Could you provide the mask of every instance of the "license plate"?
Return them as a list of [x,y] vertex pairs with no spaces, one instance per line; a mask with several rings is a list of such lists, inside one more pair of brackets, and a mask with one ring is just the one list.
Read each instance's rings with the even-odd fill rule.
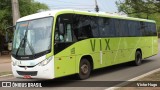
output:
[[31,75],[24,75],[23,78],[26,79],[31,79]]

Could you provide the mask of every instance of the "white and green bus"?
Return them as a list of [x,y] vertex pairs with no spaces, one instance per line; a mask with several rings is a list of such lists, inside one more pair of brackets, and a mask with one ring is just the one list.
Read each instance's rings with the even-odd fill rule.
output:
[[47,11],[23,17],[18,20],[16,24],[16,29],[14,33],[14,37],[12,49],[12,72],[15,77],[30,78],[37,78],[52,79],[69,75],[76,74],[81,79],[85,79],[89,77],[92,70],[109,66],[122,63],[128,62],[132,62],[136,65],[141,65],[142,59],[150,57],[158,53],[158,41],[155,22],[156,21],[116,15],[112,14],[102,13],[98,13],[83,11],[65,9],[61,10]]

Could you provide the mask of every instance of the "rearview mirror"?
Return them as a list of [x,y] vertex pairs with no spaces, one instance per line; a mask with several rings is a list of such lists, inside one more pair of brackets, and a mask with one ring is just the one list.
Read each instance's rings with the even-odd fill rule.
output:
[[8,30],[13,29],[14,31],[15,27],[15,24],[14,26],[10,26],[5,29],[8,33]]

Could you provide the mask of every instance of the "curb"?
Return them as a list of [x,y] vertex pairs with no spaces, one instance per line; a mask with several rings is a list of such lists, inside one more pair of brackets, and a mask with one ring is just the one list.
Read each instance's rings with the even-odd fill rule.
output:
[[14,75],[12,74],[7,74],[5,75],[1,75],[0,78],[10,76]]
[[[136,77],[129,80],[126,81],[135,81],[140,79],[144,77],[152,74],[156,72],[160,71],[160,68],[153,70],[149,72]],[[129,83],[125,82],[123,83],[118,84],[113,87],[107,88],[104,90],[114,90],[120,88],[122,87],[120,86],[123,86]]]

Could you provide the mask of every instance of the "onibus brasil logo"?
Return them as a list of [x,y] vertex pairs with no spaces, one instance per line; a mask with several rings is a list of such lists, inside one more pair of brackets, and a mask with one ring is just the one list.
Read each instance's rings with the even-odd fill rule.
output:
[[2,87],[42,87],[41,83],[37,83],[25,82],[2,82]]

